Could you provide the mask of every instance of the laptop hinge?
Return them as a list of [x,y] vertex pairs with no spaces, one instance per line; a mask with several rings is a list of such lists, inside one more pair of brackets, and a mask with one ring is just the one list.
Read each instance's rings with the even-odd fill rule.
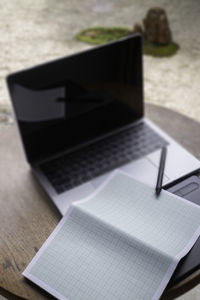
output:
[[91,140],[84,143],[80,144],[65,151],[65,150],[49,157],[46,157],[42,159],[40,159],[31,163],[32,166],[37,167],[43,163],[50,161],[64,155],[69,154],[84,148],[97,142],[102,140],[119,133],[131,128],[140,123],[144,122],[144,117],[141,117],[129,124],[121,127],[110,132],[95,138]]

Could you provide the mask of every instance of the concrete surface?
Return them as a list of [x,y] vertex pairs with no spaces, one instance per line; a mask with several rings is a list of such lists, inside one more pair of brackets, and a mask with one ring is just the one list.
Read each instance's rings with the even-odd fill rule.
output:
[[10,110],[11,112],[10,102],[5,83],[5,76],[9,73],[27,67],[83,49],[90,47],[89,45],[76,41],[74,37],[77,32],[85,27],[99,25],[112,25],[127,26],[131,27],[135,22],[141,22],[146,13],[147,9],[153,6],[161,6],[166,8],[173,33],[174,39],[180,44],[181,48],[176,56],[169,58],[156,58],[145,56],[144,59],[145,101],[152,103],[162,105],[166,107],[171,108],[195,119],[200,121],[200,101],[199,97],[200,91],[200,42],[199,38],[200,18],[200,9],[199,0],[179,0],[175,1],[165,0],[88,0],[81,1],[57,0],[11,0],[13,1],[0,0],[1,7],[0,14],[0,83],[0,121],[11,121]]

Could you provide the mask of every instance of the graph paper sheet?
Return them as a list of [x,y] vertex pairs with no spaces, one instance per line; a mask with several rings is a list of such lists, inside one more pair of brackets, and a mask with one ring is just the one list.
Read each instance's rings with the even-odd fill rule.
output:
[[130,177],[120,172],[115,172],[95,193],[88,198],[73,205],[23,273],[25,276],[55,296],[60,299],[81,300],[107,300],[118,299],[122,300],[153,299],[159,299],[180,259],[191,249],[200,234],[200,207],[162,190],[160,197],[156,198],[154,189],[136,181]]

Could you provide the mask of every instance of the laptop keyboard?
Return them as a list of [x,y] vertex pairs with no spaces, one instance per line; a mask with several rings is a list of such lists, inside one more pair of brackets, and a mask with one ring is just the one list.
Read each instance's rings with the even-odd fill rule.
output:
[[168,144],[165,140],[149,127],[146,123],[142,122],[129,129],[85,147],[73,153],[61,156],[50,161],[43,163],[40,167],[43,172],[58,194],[84,183],[96,177],[131,161],[144,156]]

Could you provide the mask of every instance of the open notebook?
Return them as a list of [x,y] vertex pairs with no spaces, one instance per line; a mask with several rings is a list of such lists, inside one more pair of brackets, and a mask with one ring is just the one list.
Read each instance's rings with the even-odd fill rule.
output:
[[114,172],[110,178],[92,195],[86,200],[75,202],[23,273],[26,277],[55,296],[60,299],[80,300],[145,299],[159,299],[179,261],[192,247],[200,234],[200,207],[188,201],[173,195],[163,190],[160,196],[156,199],[154,189],[136,181],[132,178],[120,172]]

